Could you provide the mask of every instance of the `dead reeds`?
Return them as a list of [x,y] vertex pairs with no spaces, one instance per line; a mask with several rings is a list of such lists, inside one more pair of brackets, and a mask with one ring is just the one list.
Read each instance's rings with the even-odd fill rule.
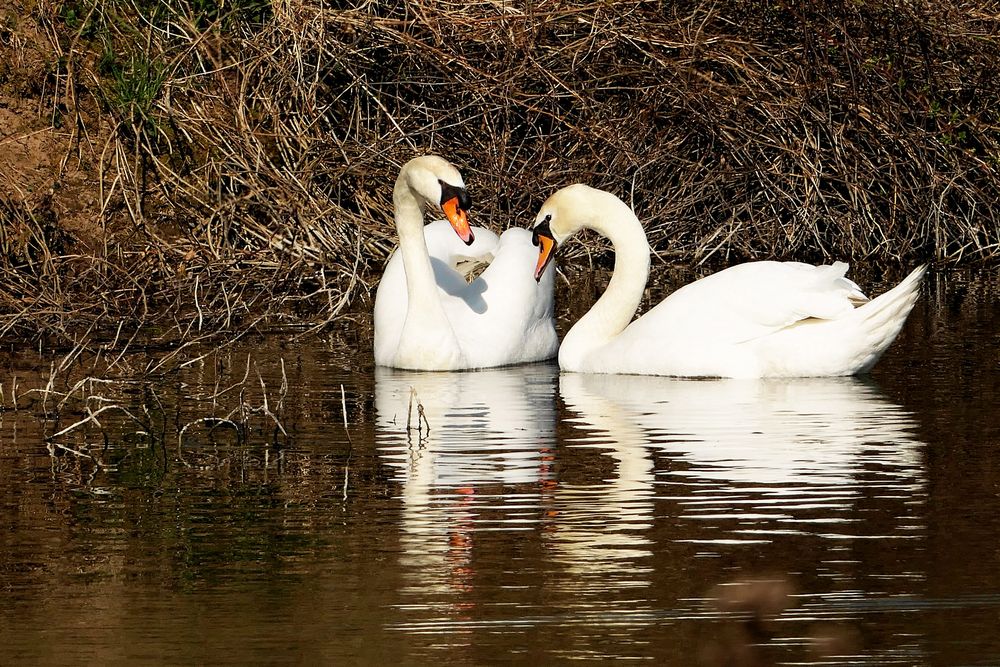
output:
[[[997,195],[1000,177],[1000,14],[955,3],[829,2],[534,3],[350,2],[337,7],[309,1],[206,3],[61,2],[40,0],[23,16],[53,48],[48,75],[30,92],[67,139],[52,183],[84,170],[98,194],[89,233],[67,233],[59,210],[38,196],[0,193],[4,233],[0,258],[0,331],[8,336],[49,335],[65,340],[95,325],[125,343],[140,329],[154,327],[163,344],[180,345],[220,331],[228,335],[286,321],[328,321],[371,287],[394,243],[390,186],[400,165],[416,153],[441,152],[462,168],[473,193],[476,223],[498,228],[530,224],[537,206],[556,188],[579,180],[614,191],[635,207],[662,262],[719,265],[750,258],[851,259],[886,265],[932,260],[942,264],[993,262],[1000,253]],[[30,63],[16,24],[0,42]],[[574,250],[601,256],[599,241]]]

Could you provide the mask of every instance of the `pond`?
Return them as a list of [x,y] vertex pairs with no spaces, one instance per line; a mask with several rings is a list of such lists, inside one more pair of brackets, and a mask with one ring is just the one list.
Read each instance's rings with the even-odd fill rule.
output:
[[[410,373],[372,367],[368,318],[362,313],[319,336],[300,331],[249,339],[180,363],[154,380],[103,382],[82,353],[59,375],[60,357],[25,349],[8,354],[0,434],[0,663],[94,664],[133,663],[477,664],[646,661],[664,665],[855,664],[1000,664],[1000,278],[991,273],[931,275],[903,333],[869,377],[767,381],[704,380],[563,374],[552,363],[465,373]],[[114,359],[119,371],[148,368],[163,351]],[[576,317],[586,303],[566,305],[563,321]]]

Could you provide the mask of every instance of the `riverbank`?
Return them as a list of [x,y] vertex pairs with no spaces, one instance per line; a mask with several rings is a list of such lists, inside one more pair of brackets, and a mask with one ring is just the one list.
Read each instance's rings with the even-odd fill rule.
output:
[[[309,2],[155,2],[14,0],[0,15],[0,339],[72,345],[96,331],[116,346],[149,329],[171,344],[278,323],[328,321],[368,296],[394,243],[390,188],[400,164],[417,152],[443,153],[463,170],[475,203],[474,223],[498,229],[531,223],[535,209],[556,188],[579,180],[614,191],[636,208],[662,265],[721,266],[747,259],[845,260],[888,268],[930,260],[939,266],[994,264],[1000,252],[1000,116],[1000,18],[949,2],[904,7],[888,2],[830,2],[822,7],[742,2],[552,4],[529,10],[499,4],[369,3],[344,11]],[[562,259],[608,260],[607,248],[592,238]]]

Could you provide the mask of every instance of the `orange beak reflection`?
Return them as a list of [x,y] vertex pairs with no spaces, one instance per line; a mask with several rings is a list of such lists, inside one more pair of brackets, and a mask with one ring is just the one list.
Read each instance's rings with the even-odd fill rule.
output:
[[471,245],[475,241],[468,218],[467,212],[459,206],[459,198],[456,196],[446,201],[442,204],[442,208],[448,221],[463,242],[467,245]]
[[538,235],[537,238],[539,250],[539,254],[534,275],[536,281],[539,281],[553,257],[556,246],[555,240],[550,237],[543,235]]

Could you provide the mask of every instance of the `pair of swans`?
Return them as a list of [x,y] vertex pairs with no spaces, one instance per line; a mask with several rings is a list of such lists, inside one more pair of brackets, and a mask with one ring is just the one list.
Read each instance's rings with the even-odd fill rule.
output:
[[[840,261],[827,266],[765,261],[740,264],[684,286],[633,322],[649,273],[650,250],[640,222],[628,206],[612,194],[580,184],[558,190],[541,206],[532,231],[514,228],[499,237],[482,228],[469,228],[467,216],[469,201],[461,175],[449,162],[435,155],[411,159],[401,171],[394,188],[395,219],[400,247],[391,257],[377,291],[375,307],[375,360],[378,365],[417,370],[459,370],[539,361],[557,356],[564,371],[700,377],[777,377],[850,375],[867,372],[895,339],[916,300],[926,267],[920,266],[895,287],[870,302],[855,283],[845,277],[848,266]],[[586,227],[610,239],[615,251],[615,270],[605,293],[558,344],[553,319],[553,258],[556,247]],[[469,260],[493,261],[474,282],[467,282],[460,267]],[[423,226],[422,208],[427,203],[441,208],[448,219]]]

